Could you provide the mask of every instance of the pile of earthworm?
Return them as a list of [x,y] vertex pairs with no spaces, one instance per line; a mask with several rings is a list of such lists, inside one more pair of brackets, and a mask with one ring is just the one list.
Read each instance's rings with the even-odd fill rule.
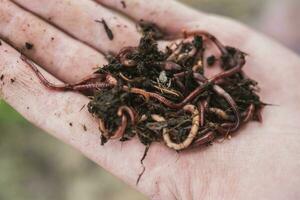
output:
[[[163,142],[172,149],[179,150],[200,146],[204,144],[209,144],[218,138],[224,138],[228,137],[242,126],[251,120],[261,121],[260,111],[264,104],[260,100],[256,93],[258,89],[257,82],[247,76],[242,69],[246,62],[246,54],[237,48],[223,45],[218,39],[211,34],[203,31],[184,32],[182,40],[172,43],[163,50],[159,50],[157,43],[157,30],[150,26],[145,28],[138,47],[125,47],[116,55],[107,56],[109,63],[84,80],[76,84],[69,84],[61,86],[57,86],[50,83],[42,76],[30,62],[23,58],[34,70],[45,86],[58,90],[72,90],[81,92],[91,98],[88,109],[99,121],[99,128],[101,132],[101,144],[113,139],[125,141],[137,136],[143,144],[149,145],[153,142]],[[207,78],[206,68],[221,68],[219,73]],[[217,47],[219,56],[213,55],[205,57],[205,53],[213,46]]]

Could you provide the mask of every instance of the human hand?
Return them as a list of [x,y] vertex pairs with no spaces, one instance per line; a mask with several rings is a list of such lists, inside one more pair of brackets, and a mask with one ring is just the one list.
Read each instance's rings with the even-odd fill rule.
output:
[[[211,147],[177,153],[160,144],[152,144],[144,163],[146,170],[137,188],[149,197],[156,199],[289,199],[299,199],[300,172],[299,121],[300,97],[297,76],[300,72],[299,66],[300,60],[295,54],[265,37],[236,22],[224,18],[197,12],[173,1],[162,0],[142,1],[132,0],[126,2],[126,9],[119,0],[98,0],[99,3],[111,8],[106,8],[92,1],[74,0],[49,1],[43,0],[13,0],[27,9],[39,14],[44,20],[38,18],[7,0],[0,0],[0,37],[15,47],[23,50],[24,54],[33,60],[49,73],[43,72],[50,81],[55,82],[59,79],[65,82],[75,82],[93,72],[94,68],[106,63],[103,55],[109,52],[116,52],[124,46],[137,45],[140,35],[136,30],[135,23],[110,10],[117,9],[137,21],[141,19],[154,22],[170,34],[179,32],[183,29],[190,30],[207,30],[215,35],[226,44],[237,47],[249,54],[244,70],[260,84],[262,101],[280,105],[263,109],[263,123],[250,122],[237,136],[220,144],[216,143]],[[20,54],[3,41],[0,50],[0,75],[4,75],[0,83],[0,96],[33,123],[65,142],[73,146],[98,164],[133,186],[142,168],[139,161],[145,149],[136,139],[123,143],[116,141],[111,141],[104,146],[100,146],[99,132],[96,120],[82,106],[87,104],[89,100],[80,94],[69,92],[55,92],[44,87],[29,68],[20,58]],[[110,41],[102,27],[94,21],[104,18],[114,33],[114,39]],[[23,48],[26,42],[34,45],[32,49]],[[58,29],[48,23],[56,24]]]

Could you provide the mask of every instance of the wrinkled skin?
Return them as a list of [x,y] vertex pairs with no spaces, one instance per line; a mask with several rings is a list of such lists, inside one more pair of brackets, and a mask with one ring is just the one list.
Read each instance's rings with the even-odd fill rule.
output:
[[[117,9],[136,20],[142,19],[154,21],[169,33],[179,33],[182,29],[193,30],[206,30],[217,36],[225,44],[238,47],[250,55],[244,68],[245,72],[259,82],[262,100],[279,106],[268,106],[262,111],[263,123],[251,122],[230,140],[214,144],[209,147],[178,153],[160,144],[152,145],[144,162],[147,169],[136,188],[152,199],[299,199],[300,173],[300,115],[300,90],[299,86],[300,58],[296,55],[270,39],[238,23],[226,18],[197,12],[175,2],[166,0],[127,0],[125,10],[119,0],[97,0],[99,4],[92,1],[76,0],[49,1],[45,0],[16,0],[14,1],[41,16],[44,20],[39,19],[18,7],[8,0],[0,0],[0,37],[16,47],[22,48],[28,40],[35,46],[30,50],[25,50],[24,54],[33,60],[49,73],[43,71],[48,79],[54,82],[75,82],[92,72],[94,67],[103,65],[106,61],[102,53],[119,51],[123,46],[136,45],[140,36],[135,27],[134,22],[110,11],[110,9]],[[3,41],[0,47],[0,72],[4,77],[0,84],[0,96],[30,121],[64,142],[71,145],[92,160],[129,184],[134,186],[137,178],[142,168],[139,162],[145,147],[135,139],[122,144],[118,141],[109,142],[103,147],[100,142],[97,120],[92,117],[85,108],[80,110],[83,105],[88,103],[88,99],[78,93],[50,91],[44,87],[20,58],[20,54]],[[93,20],[104,18],[115,34],[114,40],[110,42],[101,26]],[[46,21],[49,19],[61,29],[54,28]],[[85,124],[87,128],[86,133],[80,124]],[[73,122],[73,127],[68,126],[69,122]],[[16,79],[12,84],[11,78]],[[69,34],[62,33],[62,29]]]

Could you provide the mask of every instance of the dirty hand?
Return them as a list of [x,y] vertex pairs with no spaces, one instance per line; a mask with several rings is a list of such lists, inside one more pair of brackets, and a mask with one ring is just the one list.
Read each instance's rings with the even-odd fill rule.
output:
[[[300,72],[300,59],[295,54],[269,39],[238,23],[226,18],[197,12],[174,1],[164,0],[130,0],[126,1],[114,0],[58,0],[54,1],[42,0],[0,0],[0,36],[1,40],[0,53],[0,96],[31,122],[82,152],[86,156],[134,187],[142,168],[140,161],[144,148],[136,139],[122,143],[118,141],[110,142],[101,147],[97,120],[90,115],[85,106],[89,100],[78,93],[52,91],[44,87],[26,64],[20,59],[20,55],[13,47],[23,51],[25,55],[39,65],[46,78],[53,82],[75,82],[90,74],[98,67],[106,63],[104,55],[110,52],[116,52],[125,46],[137,45],[140,37],[134,22],[142,19],[155,22],[165,31],[170,34],[179,33],[182,29],[191,30],[207,30],[215,35],[226,44],[238,47],[250,55],[244,70],[260,83],[262,101],[280,106],[268,106],[263,111],[263,123],[251,122],[233,138],[222,143],[215,143],[210,147],[177,153],[160,144],[152,144],[144,163],[146,170],[136,188],[153,199],[299,199],[300,171],[300,140],[299,129],[300,91],[298,79]],[[103,27],[95,21],[104,19],[113,32],[113,40],[109,39]]]

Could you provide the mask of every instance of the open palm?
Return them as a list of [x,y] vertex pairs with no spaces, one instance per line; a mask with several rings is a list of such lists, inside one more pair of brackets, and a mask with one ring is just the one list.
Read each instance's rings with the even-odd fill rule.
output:
[[[220,17],[197,12],[174,1],[164,0],[129,0],[125,1],[113,0],[81,0],[57,0],[53,1],[43,0],[0,0],[0,38],[2,39],[0,49],[0,96],[29,120],[54,136],[73,146],[98,164],[138,189],[153,199],[265,199],[299,199],[300,173],[300,115],[300,87],[297,79],[300,74],[300,59],[293,53],[267,38],[234,21]],[[144,146],[136,139],[123,143],[114,140],[101,147],[97,121],[88,113],[86,106],[89,100],[80,94],[72,92],[57,92],[45,88],[26,64],[20,59],[20,55],[13,47],[18,49],[40,66],[47,79],[53,82],[75,82],[90,74],[98,67],[106,63],[104,55],[110,52],[117,52],[124,46],[137,45],[140,37],[134,22],[141,19],[155,22],[165,31],[171,34],[179,33],[182,29],[189,30],[207,30],[215,35],[226,44],[238,47],[249,54],[244,71],[259,82],[263,101],[278,105],[265,108],[263,112],[263,123],[251,122],[235,137],[222,143],[214,143],[212,147],[198,149],[177,153],[158,143],[152,145],[144,162],[146,170],[139,184],[135,186],[136,180],[142,169],[140,159],[144,151]],[[105,19],[114,34],[114,40],[109,40],[102,26],[94,20]]]

